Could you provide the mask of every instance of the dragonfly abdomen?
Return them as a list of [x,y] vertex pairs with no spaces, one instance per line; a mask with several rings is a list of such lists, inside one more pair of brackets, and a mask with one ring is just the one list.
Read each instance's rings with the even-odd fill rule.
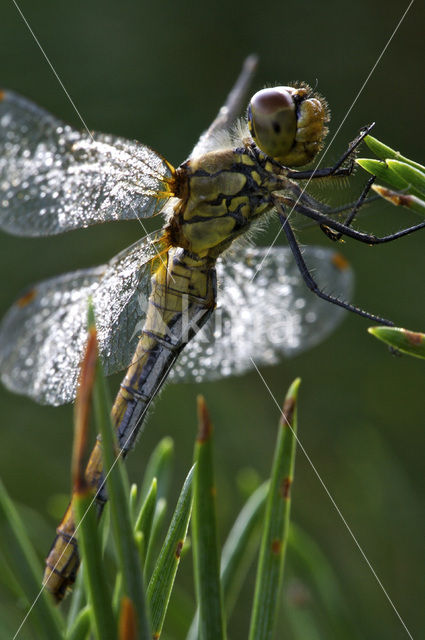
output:
[[[151,402],[161,387],[180,352],[209,318],[215,308],[216,298],[216,279],[214,262],[207,258],[199,259],[182,249],[170,249],[167,264],[161,265],[152,277],[152,286],[145,323],[135,352],[112,408],[112,418],[116,427],[121,455],[125,456],[134,444]],[[46,561],[44,580],[47,588],[58,601],[62,599],[68,587],[73,584],[79,563],[78,551],[74,538],[75,526],[71,502],[57,531],[57,536]],[[91,454],[86,471],[87,482],[97,493],[96,499],[99,515],[108,497],[103,486],[104,480],[100,440],[98,440]]]

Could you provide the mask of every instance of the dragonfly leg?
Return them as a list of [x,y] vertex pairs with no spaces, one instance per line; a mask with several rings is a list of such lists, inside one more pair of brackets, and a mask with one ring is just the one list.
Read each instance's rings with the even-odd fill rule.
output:
[[422,229],[425,228],[425,221],[391,234],[384,236],[377,236],[358,231],[316,210],[293,201],[292,199],[279,196],[274,196],[275,207],[279,208],[278,202],[286,204],[305,216],[314,220],[320,224],[324,224],[337,232],[369,245],[377,245],[393,241]]
[[[363,205],[372,185],[377,177],[375,176],[371,176],[364,188],[357,201],[355,202],[348,215],[343,223],[346,227],[350,227],[356,216],[359,210]],[[337,232],[331,229],[325,224],[321,224],[320,227],[323,232],[333,241],[339,241],[343,235],[342,232]]]
[[373,321],[383,325],[394,326],[394,323],[386,319],[366,311],[321,290],[313,278],[303,258],[301,251],[287,217],[283,212],[283,205],[280,206],[279,218],[288,241],[289,246],[294,256],[296,263],[303,278],[308,288],[320,298]]
[[[358,200],[352,201],[343,205],[338,206],[334,207],[329,206],[322,203],[322,212],[328,215],[335,216],[346,211],[351,211],[355,207]],[[382,196],[375,194],[365,199],[362,205],[362,209],[365,206],[377,201],[378,200],[382,200]]]

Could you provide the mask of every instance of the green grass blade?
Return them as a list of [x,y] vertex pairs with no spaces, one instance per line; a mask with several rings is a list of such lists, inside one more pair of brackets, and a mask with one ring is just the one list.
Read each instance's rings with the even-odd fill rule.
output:
[[147,464],[143,479],[141,494],[141,500],[144,500],[150,488],[153,478],[157,479],[157,499],[164,498],[167,496],[174,456],[174,445],[173,441],[169,436],[160,441],[152,453]]
[[117,629],[112,611],[111,598],[103,565],[101,535],[97,526],[97,518],[96,505],[94,499],[95,492],[87,480],[85,470],[85,463],[93,390],[95,382],[97,357],[97,339],[95,327],[90,325],[88,335],[88,339],[81,368],[74,412],[74,434],[72,464],[73,496],[73,510],[75,518],[77,539],[82,560],[84,564],[84,580],[95,637],[99,640],[115,640]]
[[138,489],[137,484],[133,483],[130,488],[129,499],[129,506],[131,519],[132,523],[135,523],[137,517],[138,493]]
[[91,607],[87,606],[79,611],[71,627],[67,631],[66,636],[66,640],[85,640],[88,636],[90,630],[91,622],[91,615],[90,608]]
[[223,547],[221,561],[221,576],[226,612],[230,612],[237,597],[246,572],[252,560],[252,555],[249,551],[251,539],[264,515],[264,507],[268,493],[269,483],[265,481],[249,498],[237,518]]
[[195,450],[194,460],[196,464],[193,489],[194,497],[192,524],[194,566],[196,591],[199,610],[199,640],[220,640],[226,637],[225,632],[221,589],[219,573],[219,561],[215,506],[215,484],[213,468],[212,439],[212,427],[203,398],[199,397],[198,402],[199,430]]
[[296,445],[297,415],[297,394],[300,380],[296,379],[292,384],[286,397],[279,429],[271,475],[270,486],[267,502],[264,528],[262,538],[256,582],[253,608],[249,636],[250,640],[269,640],[272,636],[283,576],[283,569],[289,526],[290,504],[290,491],[293,478]]
[[151,579],[147,591],[147,596],[150,608],[152,629],[155,638],[159,638],[161,633],[180,558],[183,545],[186,537],[192,506],[192,482],[194,470],[193,466],[186,479],[179,497],[175,511]]
[[112,606],[114,611],[119,612],[121,599],[123,595],[122,592],[122,573],[118,571],[115,577],[115,582],[113,591],[112,602]]
[[387,160],[386,163],[389,168],[397,174],[410,185],[410,187],[418,192],[423,196],[425,195],[425,169],[422,171],[404,162],[400,162],[399,160]]
[[[82,457],[84,452],[81,446],[76,456],[78,439],[78,419],[77,421],[74,443],[73,472],[74,491],[73,496],[73,506],[79,550],[84,569],[82,573],[88,605],[87,609],[90,616],[91,627],[97,640],[114,640],[116,636],[117,626],[113,615],[111,603],[111,595],[107,583],[103,560],[101,536],[98,527],[98,519],[93,498],[95,494],[86,482]],[[80,619],[79,614],[74,612],[75,621],[72,625],[72,634],[80,637],[85,627],[85,618]]]
[[86,601],[86,596],[85,594],[83,581],[84,567],[80,565],[77,575],[72,591],[68,599],[70,602],[69,609],[67,617],[67,628],[71,628],[84,605]]
[[89,490],[82,492],[74,493],[74,509],[78,533],[78,545],[84,565],[84,578],[96,637],[100,640],[115,640],[117,629],[112,611],[111,596],[108,588],[102,555],[101,541],[97,524],[97,517],[93,500],[93,492]]
[[425,168],[424,166],[409,159],[403,156],[397,151],[394,150],[381,142],[372,136],[369,135],[364,138],[364,141],[369,148],[376,156],[382,160],[393,159],[409,164],[414,167],[423,172],[425,172]]
[[107,490],[109,495],[112,530],[119,561],[119,567],[123,577],[123,592],[133,604],[136,612],[139,638],[146,640],[151,638],[144,592],[142,574],[140,568],[138,552],[135,544],[126,489],[128,485],[123,476],[123,470],[122,459],[116,455],[117,448],[116,435],[112,425],[110,416],[111,406],[102,369],[100,362],[98,362],[98,372],[95,379],[94,396],[95,413],[97,426],[102,438],[102,448]]
[[368,328],[368,332],[375,337],[401,352],[423,359],[425,358],[425,334],[417,332],[410,331],[402,328],[382,326]]
[[380,159],[360,158],[355,161],[364,169],[389,185],[398,193],[393,192],[379,185],[373,185],[373,189],[384,198],[396,205],[401,205],[411,209],[422,215],[425,215],[425,203],[423,199],[425,192],[425,167],[404,157],[400,154],[371,136],[366,136],[365,141],[369,147]]
[[160,546],[160,542],[159,539],[165,519],[167,504],[165,498],[160,498],[156,503],[150,537],[148,545],[145,548],[145,558],[144,575],[145,583],[147,584],[151,578],[155,563],[155,555]]
[[168,490],[172,469],[174,454],[174,444],[171,438],[167,437],[161,440],[150,456],[144,476],[141,492],[141,502],[143,503],[151,490],[153,479],[156,483],[155,502],[152,495],[149,504],[145,506],[149,511],[144,516],[151,517],[149,509],[154,506],[153,519],[150,523],[146,520],[145,542],[144,573],[145,582],[148,583],[153,571],[155,556],[158,547],[156,543],[158,539],[165,517],[166,507],[166,497]]
[[369,173],[376,176],[379,180],[388,183],[394,190],[405,192],[409,189],[409,183],[396,172],[389,167],[384,161],[366,158],[356,158],[356,163]]
[[145,539],[143,533],[140,531],[135,531],[134,534],[134,538],[139,558],[139,564],[142,569],[143,565],[145,557]]
[[[264,512],[264,506],[267,496],[269,483],[265,482],[250,496],[238,516],[224,544],[221,559],[221,580],[226,613],[228,617],[232,610],[247,572],[254,556],[256,545],[252,543],[252,539],[258,528]],[[197,611],[187,635],[187,640],[198,640],[198,622],[199,612]]]
[[34,604],[31,610],[27,621],[23,623],[36,629],[40,638],[59,639],[63,637],[62,631],[63,621],[58,611],[53,605],[50,595],[46,593],[41,584],[42,571],[34,549],[27,535],[21,519],[8,495],[2,482],[0,480],[0,546],[5,562],[13,573],[22,595],[30,607]]
[[157,482],[156,478],[153,478],[149,489],[137,516],[134,528],[134,532],[142,532],[144,539],[144,554],[143,563],[144,565],[145,555],[150,541],[153,521],[155,512],[157,497]]

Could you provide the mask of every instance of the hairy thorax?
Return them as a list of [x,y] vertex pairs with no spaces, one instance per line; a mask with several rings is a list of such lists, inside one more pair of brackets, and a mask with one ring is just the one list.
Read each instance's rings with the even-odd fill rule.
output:
[[277,171],[267,160],[263,162],[247,148],[239,148],[209,152],[195,159],[189,160],[178,169],[179,195],[180,199],[169,222],[166,232],[170,245],[182,247],[195,254],[215,258],[238,236],[247,231],[252,222],[272,207],[271,192],[282,188],[282,170]]

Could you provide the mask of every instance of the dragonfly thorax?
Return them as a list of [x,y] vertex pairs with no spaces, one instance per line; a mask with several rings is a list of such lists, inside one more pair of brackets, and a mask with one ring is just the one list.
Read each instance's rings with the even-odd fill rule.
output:
[[282,189],[282,182],[285,178],[279,165],[272,167],[270,162],[261,159],[248,148],[229,149],[210,152],[184,163],[179,169],[181,189],[181,198],[168,225],[167,233],[171,245],[180,246],[200,256],[209,255],[215,259],[238,236],[246,232],[253,221],[272,207],[271,195],[274,191]]

